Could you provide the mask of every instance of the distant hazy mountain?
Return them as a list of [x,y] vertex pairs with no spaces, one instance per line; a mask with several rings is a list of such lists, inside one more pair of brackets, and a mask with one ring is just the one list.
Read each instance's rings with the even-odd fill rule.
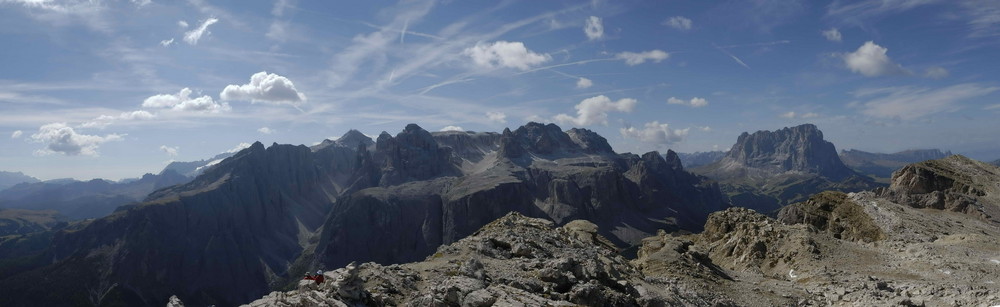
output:
[[684,153],[677,153],[677,154],[681,160],[682,165],[686,168],[692,168],[713,163],[719,161],[726,155],[726,151],[710,151],[706,152]]
[[33,177],[28,176],[20,172],[14,172],[0,171],[0,190],[6,189],[20,183],[30,183],[39,182],[39,180]]
[[62,180],[19,184],[0,192],[0,208],[12,208],[36,210],[54,210],[72,220],[101,217],[108,215],[118,207],[129,203],[141,201],[150,193],[157,189],[185,182],[191,179],[170,171],[166,171],[158,175],[148,174],[137,180],[120,183],[99,179],[87,181],[70,181]]
[[1000,159],[996,160],[992,162],[989,162],[992,164],[998,166],[1000,166]]
[[874,181],[853,171],[840,160],[833,144],[824,140],[822,132],[813,124],[805,124],[799,126],[772,131],[758,131],[752,134],[745,132],[739,136],[737,141],[720,161],[692,169],[696,173],[707,176],[720,182],[724,191],[729,195],[733,205],[751,208],[766,213],[772,213],[781,206],[806,199],[811,195],[825,190],[858,191],[873,188],[879,186]]
[[236,152],[226,152],[217,155],[211,158],[197,161],[183,162],[172,162],[163,169],[163,172],[170,170],[182,175],[193,178],[205,171],[206,168],[213,166],[217,164],[226,158],[233,156]]
[[853,149],[841,151],[840,157],[843,162],[850,167],[864,174],[882,178],[887,178],[891,177],[892,173],[906,165],[928,160],[941,159],[953,154],[949,151],[942,152],[940,149],[924,149],[908,150],[890,154],[878,153],[872,153]]
[[431,133],[413,124],[394,136],[383,132],[375,142],[356,131],[313,147],[257,143],[212,167],[193,181],[153,192],[144,203],[126,208],[74,230],[57,232],[40,260],[14,267],[24,273],[0,278],[0,297],[10,305],[51,303],[52,289],[60,289],[59,297],[92,297],[90,304],[161,305],[173,294],[192,305],[234,305],[248,302],[290,281],[297,282],[304,270],[342,265],[352,261],[394,263],[424,259],[443,244],[455,242],[511,211],[564,223],[577,219],[588,219],[601,227],[600,233],[623,247],[662,229],[700,229],[709,213],[727,207],[717,185],[685,171],[675,153],[616,154],[604,138],[586,129],[561,130],[558,126],[531,123],[512,131],[508,129],[502,133],[448,132]]

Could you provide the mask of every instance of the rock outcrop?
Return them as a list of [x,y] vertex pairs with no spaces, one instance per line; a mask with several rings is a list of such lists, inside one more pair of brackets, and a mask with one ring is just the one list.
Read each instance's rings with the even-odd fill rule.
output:
[[438,248],[437,252],[420,262],[385,266],[374,263],[354,264],[324,273],[327,281],[319,285],[307,280],[300,283],[298,289],[285,292],[273,292],[253,302],[249,306],[492,306],[629,306],[708,305],[719,301],[711,297],[699,296],[680,288],[652,285],[644,280],[642,274],[625,259],[609,241],[598,234],[598,226],[586,221],[574,221],[556,229],[551,221],[511,213],[488,224],[467,238]]
[[799,126],[772,131],[759,131],[752,134],[746,133],[741,134],[737,141],[720,161],[696,168],[691,171],[719,181],[734,205],[750,208],[769,214],[775,213],[780,207],[807,199],[810,195],[827,190],[834,190],[848,192],[862,191],[880,186],[870,178],[860,175],[849,168],[841,161],[833,144],[823,139],[823,133],[813,124],[804,124]]
[[810,225],[821,231],[829,232],[834,238],[855,241],[871,242],[884,239],[885,235],[882,231],[867,214],[861,206],[848,199],[848,195],[842,192],[826,191],[812,196],[809,200],[784,207],[778,212],[777,219],[781,222],[787,224],[805,224]]
[[959,155],[954,155],[943,159],[926,161],[909,165],[894,173],[889,188],[882,190],[882,194],[895,202],[908,204],[915,207],[940,209],[970,214],[988,220],[1000,222],[1000,186],[990,183],[1000,181],[1000,168]]

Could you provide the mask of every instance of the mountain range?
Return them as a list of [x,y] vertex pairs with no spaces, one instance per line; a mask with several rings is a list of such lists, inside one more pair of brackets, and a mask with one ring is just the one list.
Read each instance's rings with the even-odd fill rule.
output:
[[[158,305],[174,294],[191,303],[229,305],[247,302],[294,279],[310,268],[340,266],[352,261],[402,262],[417,260],[433,253],[439,245],[452,243],[511,211],[564,223],[577,219],[588,219],[602,227],[602,234],[621,247],[636,243],[660,229],[699,231],[707,214],[729,207],[716,185],[684,170],[675,154],[615,154],[604,138],[586,129],[561,130],[557,125],[530,124],[500,133],[448,132],[432,133],[412,124],[394,136],[384,132],[374,141],[356,131],[313,147],[257,143],[212,167],[191,182],[162,189],[150,194],[143,203],[127,206],[110,215],[55,234],[49,246],[24,255],[17,274],[0,277],[7,305],[83,303],[97,304]],[[45,279],[53,273],[73,278]],[[56,296],[47,291],[52,288],[66,289]]]
[[[295,289],[273,292],[254,301],[249,306],[658,306],[906,306],[989,305],[1000,299],[1000,288],[997,284],[1000,245],[997,219],[980,214],[995,215],[1000,207],[1000,168],[959,156],[908,165],[894,175],[890,187],[856,193],[827,191],[783,208],[775,219],[744,208],[732,208],[709,215],[701,234],[658,233],[643,240],[637,257],[629,260],[599,233],[599,226],[581,219],[558,226],[550,221],[513,213],[491,222],[468,237],[440,248],[422,261],[402,264],[354,263],[322,273],[328,282],[300,281]],[[971,207],[924,207],[937,194],[949,199],[969,199]],[[171,297],[173,303],[182,303],[179,297]]]
[[26,175],[20,172],[16,172],[0,171],[0,190],[4,190],[20,183],[33,183],[41,181],[36,178]]
[[0,190],[0,208],[5,208],[35,210],[53,210],[71,220],[103,217],[108,215],[120,206],[143,200],[150,193],[157,189],[188,181],[190,178],[181,175],[173,171],[168,170],[156,175],[147,174],[138,179],[124,182],[115,182],[99,179],[87,181],[64,180],[26,183],[21,183],[4,190]]
[[[690,240],[709,252],[688,253],[678,248],[685,269],[710,279],[690,282],[724,283],[738,295],[746,294],[744,284],[721,281],[738,269],[775,274],[789,265],[773,266],[785,248],[802,249],[794,245],[769,247],[790,233],[738,232],[747,227],[776,230],[772,217],[793,224],[809,224],[829,234],[829,239],[809,232],[793,235],[840,247],[839,240],[883,240],[899,229],[874,228],[853,209],[835,209],[848,201],[870,206],[854,196],[818,196],[824,190],[861,191],[886,202],[912,207],[940,209],[993,224],[995,170],[964,158],[950,158],[941,163],[902,168],[887,188],[847,167],[813,124],[741,135],[722,160],[687,171],[676,152],[615,153],[604,137],[585,129],[564,130],[553,124],[530,123],[502,133],[453,131],[431,133],[412,123],[394,136],[384,131],[374,140],[355,130],[313,146],[255,143],[223,160],[199,160],[201,174],[191,180],[172,169],[121,185],[146,186],[160,178],[177,178],[182,182],[151,190],[141,201],[120,206],[106,217],[52,226],[47,230],[0,237],[0,306],[157,305],[176,300],[195,305],[236,305],[250,302],[276,289],[294,289],[301,274],[318,269],[357,268],[352,262],[372,262],[387,265],[453,255],[447,246],[475,236],[465,246],[485,252],[549,261],[563,237],[541,243],[522,238],[492,239],[481,237],[484,225],[520,223],[518,219],[540,218],[551,229],[584,229],[585,235],[614,253],[641,256],[639,262],[663,251],[649,240],[667,241],[667,232],[679,235],[703,232]],[[559,294],[538,294],[553,301],[624,303],[623,295],[638,295],[646,277],[612,278],[582,273],[567,283],[556,285]],[[713,302],[711,294],[686,286],[651,291],[687,291],[694,294],[689,302]],[[492,293],[500,295],[511,287],[537,294],[542,288],[510,281]],[[643,269],[654,278],[676,278],[670,270]],[[596,282],[610,287],[564,292]],[[765,297],[762,302],[785,303],[783,298]],[[772,216],[768,217],[732,206],[748,207]],[[738,242],[764,240],[750,247]],[[959,181],[965,172],[979,174]],[[769,250],[760,256],[757,245]],[[616,265],[614,270],[635,270]],[[571,269],[558,264],[553,270]]]

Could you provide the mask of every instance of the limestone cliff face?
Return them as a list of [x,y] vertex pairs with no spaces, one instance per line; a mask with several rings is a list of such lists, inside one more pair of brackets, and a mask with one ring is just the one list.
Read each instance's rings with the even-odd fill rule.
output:
[[[575,219],[588,219],[601,226],[604,235],[621,245],[633,244],[660,228],[699,230],[707,214],[727,206],[717,186],[683,170],[675,154],[669,152],[669,161],[653,151],[642,156],[614,153],[604,138],[588,130],[579,129],[564,132],[557,125],[530,123],[513,131],[507,130],[500,134],[484,134],[453,132],[435,134],[433,139],[447,145],[428,144],[423,147],[433,150],[448,149],[453,155],[453,168],[430,180],[419,180],[393,185],[382,180],[378,186],[353,192],[338,201],[328,219],[316,253],[316,262],[328,267],[337,267],[359,259],[388,263],[418,260],[431,252],[440,244],[447,244],[469,235],[484,225],[512,211],[535,217],[543,217],[561,223]],[[381,250],[376,244],[395,247],[391,252]],[[389,144],[389,136],[384,133],[382,143]],[[372,247],[347,248],[358,244]]]
[[760,131],[750,134],[745,132],[739,136],[737,142],[720,162],[728,167],[741,167],[771,174],[779,174],[787,172],[797,172],[815,174],[837,180],[854,174],[839,158],[833,144],[823,139],[823,134],[815,125],[809,124],[802,125],[773,131]]

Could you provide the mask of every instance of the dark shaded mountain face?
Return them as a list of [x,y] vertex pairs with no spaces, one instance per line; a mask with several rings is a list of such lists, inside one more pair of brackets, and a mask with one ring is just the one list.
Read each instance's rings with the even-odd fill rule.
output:
[[[384,133],[374,141],[352,131],[340,139],[311,147],[276,144],[266,148],[259,142],[216,165],[189,183],[158,190],[140,204],[123,208],[110,216],[71,230],[55,232],[48,248],[7,276],[0,275],[0,306],[94,304],[163,305],[172,294],[193,305],[246,303],[299,277],[305,270],[343,265],[350,261],[392,263],[424,258],[442,244],[454,242],[512,211],[562,224],[578,218],[594,221],[614,243],[625,247],[660,229],[699,229],[709,213],[727,207],[717,185],[685,171],[675,153],[615,154],[604,138],[586,129],[563,131],[557,126],[533,123],[501,133],[448,132],[431,133],[413,124],[394,136]],[[55,274],[68,278],[46,278]],[[51,289],[65,289],[53,295]]]
[[804,200],[813,194],[826,190],[853,191],[860,191],[880,186],[871,179],[856,173],[845,165],[838,156],[834,144],[824,140],[822,132],[813,124],[804,124],[799,126],[772,131],[759,131],[752,134],[746,133],[741,134],[731,150],[718,162],[695,168],[694,172],[719,181],[734,205],[751,208],[764,213],[773,213],[782,206],[795,202]]
[[890,154],[866,152],[852,149],[853,150],[845,150],[840,152],[840,157],[843,162],[853,169],[863,174],[881,178],[887,178],[891,177],[893,172],[908,164],[937,159],[941,159],[953,154],[949,151],[942,152],[940,149],[924,149],[908,150]]
[[20,183],[33,183],[40,181],[34,177],[28,176],[20,172],[14,172],[0,171],[0,190],[4,190]]
[[723,151],[711,151],[707,152],[683,153],[677,153],[681,160],[684,167],[687,168],[692,168],[713,163],[719,161],[725,156],[727,152]]
[[117,183],[99,179],[87,181],[22,183],[0,192],[0,208],[11,208],[35,210],[54,210],[72,220],[101,217],[106,216],[120,206],[141,201],[150,193],[158,189],[185,182],[191,179],[172,171],[165,171],[159,175],[147,174],[140,179],[122,183]]

